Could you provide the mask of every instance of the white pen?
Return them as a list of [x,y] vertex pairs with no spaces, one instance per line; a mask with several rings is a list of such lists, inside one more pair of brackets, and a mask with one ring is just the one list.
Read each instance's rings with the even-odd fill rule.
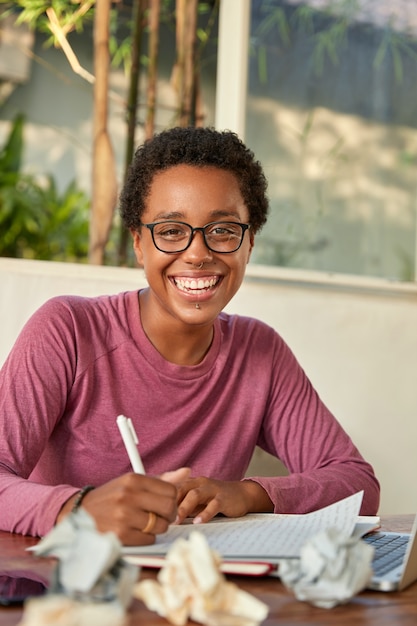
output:
[[117,418],[117,424],[119,429],[131,464],[134,472],[140,474],[145,474],[145,471],[137,446],[139,442],[131,419],[119,414]]

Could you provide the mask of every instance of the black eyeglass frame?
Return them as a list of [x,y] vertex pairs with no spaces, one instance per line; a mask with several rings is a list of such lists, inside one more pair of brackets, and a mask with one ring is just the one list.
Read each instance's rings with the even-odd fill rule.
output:
[[[231,254],[239,250],[243,242],[245,232],[251,228],[251,225],[246,223],[222,221],[217,221],[211,222],[202,227],[192,227],[189,223],[173,220],[171,221],[163,221],[145,224],[146,223],[141,223],[140,225],[147,228],[151,231],[152,240],[155,247],[160,251],[167,254],[177,254],[183,252],[189,248],[193,240],[195,232],[201,231],[205,245],[211,252],[215,252],[217,254]],[[154,228],[162,224],[176,224],[186,226],[191,229],[189,240],[186,246],[178,250],[172,251],[167,251],[160,248],[155,241]],[[205,229],[215,225],[221,225],[224,224],[233,224],[241,227],[241,237],[239,245],[233,251],[219,251],[212,248],[208,243],[206,237]]]

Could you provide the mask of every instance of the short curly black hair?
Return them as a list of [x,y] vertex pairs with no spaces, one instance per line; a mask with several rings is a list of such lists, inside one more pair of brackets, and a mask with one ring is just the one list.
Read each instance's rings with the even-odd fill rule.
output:
[[269,202],[266,194],[267,182],[261,165],[255,158],[254,154],[239,138],[233,131],[219,131],[209,127],[175,127],[161,132],[147,141],[137,149],[130,167],[125,184],[120,196],[120,213],[125,226],[130,229],[139,230],[141,223],[141,218],[154,176],[159,172],[180,164],[190,165],[196,167],[216,167],[230,172],[236,176],[242,196],[249,212],[249,219],[253,232],[259,231],[266,221],[269,207]]

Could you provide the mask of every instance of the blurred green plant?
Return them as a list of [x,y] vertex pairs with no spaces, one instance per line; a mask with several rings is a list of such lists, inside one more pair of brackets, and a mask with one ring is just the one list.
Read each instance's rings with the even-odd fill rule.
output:
[[[349,41],[349,31],[357,22],[358,15],[363,8],[361,0],[328,0],[317,6],[306,3],[292,5],[284,0],[259,0],[261,13],[265,15],[251,40],[251,55],[257,59],[260,82],[266,85],[268,81],[268,48],[271,44],[265,43],[267,36],[273,34],[272,40],[275,47],[278,41],[282,46],[289,46],[298,29],[305,39],[313,41],[312,58],[315,71],[318,76],[322,75],[328,60],[336,67],[346,53]],[[417,53],[415,49],[416,39],[410,32],[396,33],[395,20],[391,19],[381,32],[382,36],[373,61],[374,67],[378,69],[385,61],[391,61],[396,81],[400,84],[404,80],[405,62],[408,59],[417,62]],[[289,12],[289,7],[294,9]]]
[[74,182],[70,183],[64,192],[60,193],[52,176],[48,175],[41,178],[22,172],[22,159],[24,147],[24,116],[18,115],[14,120],[9,134],[0,150],[0,256],[57,261],[87,261],[88,249],[89,199],[83,191],[79,190]]
[[[92,148],[92,168],[93,174],[91,200],[89,263],[104,263],[108,260],[107,248],[114,226],[115,193],[109,188],[116,179],[111,139],[108,129],[108,113],[107,102],[111,94],[124,107],[126,116],[126,143],[123,181],[133,157],[137,127],[143,126],[145,137],[149,138],[154,133],[157,107],[161,106],[166,111],[173,111],[169,125],[194,125],[202,123],[205,117],[201,94],[200,83],[203,49],[208,59],[207,43],[216,38],[215,33],[220,0],[151,0],[135,0],[131,2],[111,2],[111,12],[107,11],[108,5],[92,0],[0,0],[0,17],[15,16],[17,25],[26,23],[30,28],[46,35],[45,47],[54,45],[62,48],[73,70],[94,86],[93,128],[100,128],[101,146],[94,140]],[[159,104],[157,96],[160,27],[163,23],[175,36],[176,51],[173,55],[172,82],[175,94],[169,107]],[[87,24],[92,26],[94,76],[79,63],[68,39],[81,32]],[[122,66],[128,78],[126,101],[108,87],[109,62],[107,50],[109,49],[112,67]],[[129,233],[120,224],[119,247],[115,261],[121,265],[127,264]],[[140,98],[141,75],[146,77],[144,93]]]

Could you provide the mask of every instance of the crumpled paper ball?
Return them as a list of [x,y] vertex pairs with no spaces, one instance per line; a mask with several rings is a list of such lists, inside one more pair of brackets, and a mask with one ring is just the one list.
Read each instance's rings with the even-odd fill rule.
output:
[[114,604],[79,602],[65,596],[59,595],[49,595],[42,597],[29,599],[25,603],[23,617],[17,626],[123,626],[126,621],[126,615],[124,610],[120,605]]
[[182,626],[190,619],[208,626],[255,626],[264,620],[268,613],[268,606],[226,579],[219,569],[220,558],[210,547],[204,535],[197,531],[192,531],[188,540],[178,538],[167,553],[166,560],[156,580],[144,580],[135,585],[133,595],[144,602],[148,609],[155,611],[176,626]]
[[342,535],[338,529],[330,528],[307,541],[300,552],[300,559],[292,560],[287,558],[279,562],[279,576],[284,584],[293,591],[298,600],[305,601],[322,608],[331,608],[339,604],[347,603],[351,598],[365,588],[372,575],[372,569],[371,565],[374,549],[359,538]]
[[[133,587],[137,580],[139,572],[138,568],[126,562],[121,555],[121,543],[114,533],[100,533],[96,528],[94,520],[84,508],[79,508],[51,530],[37,545],[29,548],[35,555],[43,557],[54,557],[59,560],[53,571],[47,595],[26,602],[22,625],[26,626],[38,624],[59,624],[63,626],[101,626],[106,623],[119,624],[124,616],[125,610],[131,602]],[[113,621],[107,622],[111,614]]]

